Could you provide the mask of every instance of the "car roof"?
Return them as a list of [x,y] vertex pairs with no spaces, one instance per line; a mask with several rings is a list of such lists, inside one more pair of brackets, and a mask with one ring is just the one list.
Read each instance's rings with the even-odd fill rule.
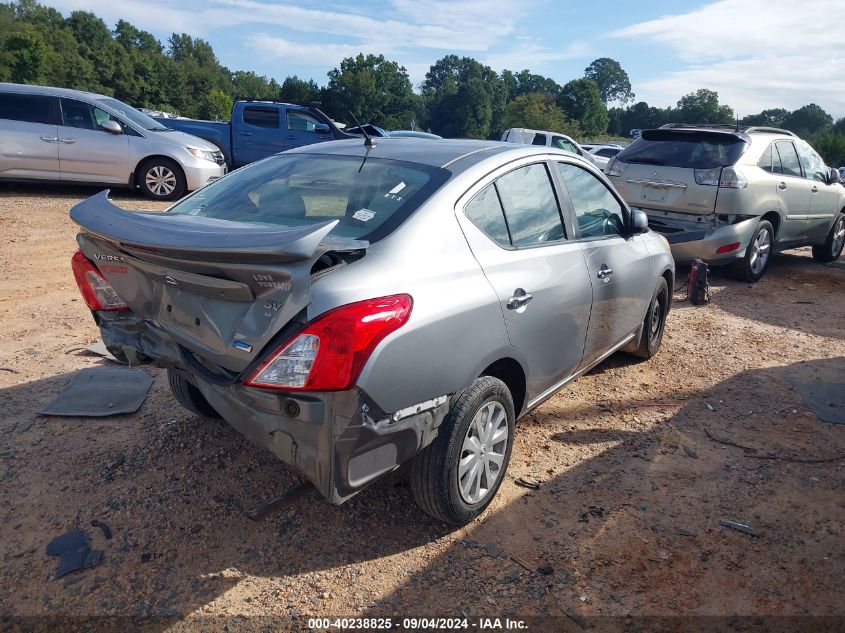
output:
[[454,173],[463,171],[489,157],[507,155],[512,160],[526,156],[539,155],[553,153],[581,159],[573,153],[546,146],[537,146],[495,141],[487,141],[464,139],[446,139],[434,140],[409,137],[403,138],[387,138],[374,139],[375,146],[371,149],[366,147],[363,139],[355,139],[334,141],[312,144],[289,150],[286,154],[296,153],[347,156],[370,157],[404,161],[436,167],[447,168]]
[[13,92],[25,94],[34,94],[46,96],[63,97],[87,98],[91,99],[110,98],[106,95],[77,90],[54,87],[25,84],[5,83],[0,83],[0,91],[5,92]]

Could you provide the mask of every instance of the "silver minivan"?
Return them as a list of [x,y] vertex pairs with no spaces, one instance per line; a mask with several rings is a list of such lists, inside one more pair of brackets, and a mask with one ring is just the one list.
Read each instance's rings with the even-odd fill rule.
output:
[[222,153],[217,147],[202,139],[169,129],[143,113],[112,97],[62,88],[0,83],[0,179],[19,181],[57,181],[71,183],[102,184],[137,188],[150,198],[166,200],[175,199],[224,175],[226,169]]

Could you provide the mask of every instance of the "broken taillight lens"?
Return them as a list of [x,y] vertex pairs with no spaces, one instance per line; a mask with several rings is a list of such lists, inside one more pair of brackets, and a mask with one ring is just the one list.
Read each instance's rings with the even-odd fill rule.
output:
[[127,305],[108,282],[100,273],[94,265],[81,251],[77,251],[72,258],[72,269],[76,282],[83,297],[89,308],[94,311],[115,311],[128,309]]
[[326,312],[310,323],[298,334],[284,343],[246,382],[247,386],[287,390],[312,391],[334,391],[348,389],[353,385],[364,365],[375,348],[384,338],[404,325],[410,316],[413,302],[409,295],[401,294],[348,304]]

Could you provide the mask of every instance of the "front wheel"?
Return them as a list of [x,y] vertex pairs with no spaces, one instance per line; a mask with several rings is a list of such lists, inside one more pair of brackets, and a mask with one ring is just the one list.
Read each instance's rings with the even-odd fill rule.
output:
[[668,285],[665,278],[661,278],[647,312],[644,322],[639,347],[632,353],[636,356],[645,359],[649,359],[656,355],[659,350],[662,340],[669,308],[669,294]]
[[411,487],[416,501],[425,512],[437,519],[458,526],[465,525],[480,515],[493,499],[505,476],[512,448],[515,425],[514,405],[509,388],[500,380],[487,375],[477,379],[457,397],[440,427],[436,439],[412,460],[410,472]]
[[138,170],[137,182],[143,194],[147,197],[159,200],[172,200],[180,198],[184,195],[187,189],[187,184],[183,171],[175,161],[165,158],[153,158],[142,163]]
[[770,263],[774,241],[774,232],[772,224],[762,219],[758,224],[748,246],[744,257],[735,264],[735,273],[740,280],[755,283],[763,277]]
[[840,213],[834,222],[824,244],[818,245],[813,245],[812,250],[813,258],[817,261],[825,263],[832,262],[839,258],[845,246],[845,214]]

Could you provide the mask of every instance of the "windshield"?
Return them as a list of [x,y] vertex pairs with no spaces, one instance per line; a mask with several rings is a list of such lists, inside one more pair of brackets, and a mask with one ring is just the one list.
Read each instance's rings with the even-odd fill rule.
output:
[[740,138],[732,135],[707,132],[697,132],[658,130],[648,130],[628,147],[617,154],[617,159],[627,163],[637,163],[660,166],[683,167],[697,169],[710,169],[735,164],[747,147],[747,143]]
[[235,221],[297,228],[339,219],[332,235],[374,242],[390,233],[448,179],[450,173],[443,169],[399,161],[368,158],[331,156],[301,154],[274,156],[238,170],[171,207],[169,213],[192,215]]
[[167,128],[147,115],[128,105],[114,98],[101,98],[96,100],[114,109],[119,112],[132,122],[137,125],[147,130],[154,131],[158,131],[167,130]]

